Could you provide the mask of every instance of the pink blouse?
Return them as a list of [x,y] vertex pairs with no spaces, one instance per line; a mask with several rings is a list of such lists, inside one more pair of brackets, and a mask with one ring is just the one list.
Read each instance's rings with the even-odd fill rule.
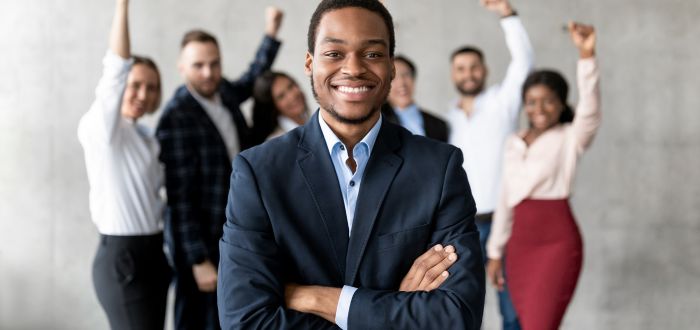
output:
[[601,123],[598,62],[593,58],[579,60],[577,67],[577,79],[579,94],[579,100],[573,122],[554,126],[535,139],[529,147],[523,140],[525,131],[513,135],[508,138],[505,145],[502,181],[499,198],[494,214],[491,232],[487,244],[487,254],[490,259],[500,259],[511,233],[512,223],[512,208],[525,199],[564,199],[571,195],[577,160],[589,146]]

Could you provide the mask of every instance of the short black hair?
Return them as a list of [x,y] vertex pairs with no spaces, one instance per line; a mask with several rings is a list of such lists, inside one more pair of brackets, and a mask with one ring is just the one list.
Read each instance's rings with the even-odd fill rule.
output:
[[522,91],[522,96],[523,104],[527,91],[532,87],[538,85],[542,85],[552,90],[557,96],[564,107],[559,119],[559,123],[565,123],[572,122],[575,114],[572,107],[567,102],[569,87],[564,77],[559,72],[552,70],[548,70],[538,70],[530,73],[523,84]]
[[390,57],[394,58],[395,42],[395,34],[392,16],[383,4],[377,0],[322,0],[317,7],[311,18],[307,37],[308,51],[313,54],[315,47],[316,37],[318,26],[324,14],[328,12],[349,7],[353,7],[362,8],[377,14],[382,18],[387,28],[389,35],[389,49]]
[[397,55],[394,57],[394,61],[400,61],[407,65],[408,66],[411,73],[411,78],[415,79],[417,75],[417,71],[416,67],[412,61],[406,57],[402,55]]
[[474,46],[464,46],[460,48],[459,48],[452,53],[450,60],[453,61],[458,55],[467,54],[475,54],[483,64],[484,58],[483,53],[480,49]]

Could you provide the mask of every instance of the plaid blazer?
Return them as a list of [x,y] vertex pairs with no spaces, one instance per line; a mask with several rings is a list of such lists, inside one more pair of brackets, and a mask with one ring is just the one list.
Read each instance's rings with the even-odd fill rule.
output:
[[[231,162],[222,138],[213,122],[184,85],[177,89],[173,98],[169,101],[157,126],[156,135],[161,145],[160,160],[165,166],[168,203],[165,225],[165,238],[176,265],[189,267],[208,259],[217,265],[219,257],[218,241],[222,235],[222,227],[226,220],[225,214],[231,170]],[[241,150],[251,147],[254,142],[251,128],[249,128],[239,106],[251,96],[255,79],[271,67],[280,45],[278,41],[266,36],[259,47],[254,60],[246,72],[236,81],[221,80],[219,91],[223,104],[230,111],[237,130]]]

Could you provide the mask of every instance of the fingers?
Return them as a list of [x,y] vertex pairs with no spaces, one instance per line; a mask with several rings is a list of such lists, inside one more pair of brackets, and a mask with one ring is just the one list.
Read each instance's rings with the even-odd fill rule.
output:
[[400,288],[401,291],[415,291],[417,290],[428,291],[432,288],[443,283],[446,278],[441,278],[443,274],[457,259],[457,255],[453,246],[442,247],[442,245],[438,244],[416,259],[408,273],[402,282]]
[[427,285],[424,291],[431,291],[436,289],[440,287],[447,279],[449,275],[449,272],[445,270],[432,282]]
[[209,278],[202,281],[198,281],[197,284],[200,291],[205,292],[212,292],[216,291],[217,282],[215,277],[211,278]]
[[454,251],[454,249],[451,245],[445,248],[446,257],[440,256],[441,258],[426,271],[424,275],[422,280],[419,285],[419,289],[427,291],[431,290],[430,285],[442,276],[454,263],[457,259],[457,255]]
[[445,253],[443,246],[439,244],[437,244],[416,259],[409,270],[408,274],[404,278],[400,287],[400,291],[416,291],[422,280],[423,276],[428,269],[432,267],[435,263],[439,262],[439,260],[435,261],[434,259]]
[[505,283],[505,280],[503,276],[502,265],[501,260],[489,259],[487,266],[487,277],[490,283],[500,291],[502,290]]

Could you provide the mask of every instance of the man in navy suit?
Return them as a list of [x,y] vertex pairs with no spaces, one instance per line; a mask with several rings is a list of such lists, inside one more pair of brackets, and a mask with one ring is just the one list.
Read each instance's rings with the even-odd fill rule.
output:
[[[484,274],[478,234],[474,222],[475,208],[459,150],[452,146],[418,136],[381,118],[380,109],[387,96],[393,76],[394,36],[391,16],[378,0],[322,0],[311,18],[305,67],[320,109],[306,124],[281,137],[243,152],[234,160],[224,232],[220,245],[218,296],[220,321],[223,328],[314,329],[318,328],[387,329],[479,329],[483,312]],[[444,281],[438,286],[406,288],[405,283],[429,275],[430,261],[420,254],[435,244],[431,251],[438,251],[444,245],[458,254],[450,253],[449,272],[437,272]]]

